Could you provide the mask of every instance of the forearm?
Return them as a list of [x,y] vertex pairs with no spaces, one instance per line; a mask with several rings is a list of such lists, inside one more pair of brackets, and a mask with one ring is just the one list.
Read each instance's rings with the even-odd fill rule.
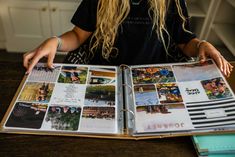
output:
[[183,53],[189,57],[197,57],[199,53],[198,44],[199,42],[200,44],[200,40],[196,38],[195,38],[191,40],[186,44],[180,44],[178,45],[180,49],[181,49]]
[[77,27],[76,27],[72,30],[67,32],[60,36],[61,44],[60,42],[60,46],[58,50],[58,51],[67,52],[72,51],[78,48],[91,34],[91,32],[88,32],[84,31]]
[[59,51],[64,52],[68,52],[73,50],[77,48],[81,45],[76,34],[72,29],[71,31],[67,32],[60,36],[61,41],[61,45],[58,50]]

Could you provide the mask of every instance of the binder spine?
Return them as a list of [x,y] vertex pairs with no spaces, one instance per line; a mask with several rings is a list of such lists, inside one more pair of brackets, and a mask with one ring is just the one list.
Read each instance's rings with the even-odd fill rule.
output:
[[130,69],[130,67],[129,66],[125,64],[122,64],[118,67],[120,67],[120,69],[122,69],[123,72],[125,69]]
[[[125,119],[129,122],[128,123],[127,122],[128,126],[134,126],[135,122],[134,124],[135,116],[135,115],[133,111],[127,109],[123,109],[119,112],[123,112],[123,114],[127,115],[126,118],[128,119]],[[128,135],[132,134],[133,130],[133,127],[128,127],[123,129],[123,133],[126,135]]]
[[126,126],[125,126],[127,133],[127,134],[132,135],[135,129],[135,118],[134,105],[133,94],[133,90],[131,84],[132,84],[130,74],[130,70],[131,70],[129,66],[125,65],[122,65],[120,66],[123,71],[123,82],[122,87],[123,85],[124,99],[124,103],[125,103],[124,107],[125,107],[122,111],[124,112],[125,118],[126,119],[125,122]]
[[118,79],[117,78],[118,82],[117,91],[118,99],[117,114],[118,123],[117,121],[118,132],[121,134],[124,134],[125,133],[124,129],[125,131],[125,126],[124,122],[125,123],[124,119],[125,119],[124,115],[122,111],[124,107],[123,91],[122,86],[122,79],[123,75],[122,73],[122,69],[118,69],[118,73],[117,71],[118,77],[117,75]]

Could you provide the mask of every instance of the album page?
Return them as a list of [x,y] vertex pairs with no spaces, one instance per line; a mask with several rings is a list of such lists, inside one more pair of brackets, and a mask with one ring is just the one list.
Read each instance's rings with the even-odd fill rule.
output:
[[23,132],[33,132],[70,133],[74,134],[78,133],[89,134],[118,134],[124,128],[120,128],[119,123],[122,105],[118,103],[121,102],[118,79],[119,76],[117,67],[113,66],[70,65],[66,64],[54,64],[54,69],[49,69],[41,63],[38,63],[27,77],[15,101],[13,102],[12,107],[5,119],[3,126],[3,130],[10,132],[12,131]]
[[215,64],[212,60],[209,60],[203,64],[197,63],[185,63],[137,66],[130,66],[129,71],[131,89],[131,94],[133,98],[133,106],[128,108],[134,113],[134,120],[132,123],[133,127],[133,134],[139,135],[148,134],[156,134],[188,132],[196,132],[226,130],[235,130],[235,98],[233,93],[225,79]]

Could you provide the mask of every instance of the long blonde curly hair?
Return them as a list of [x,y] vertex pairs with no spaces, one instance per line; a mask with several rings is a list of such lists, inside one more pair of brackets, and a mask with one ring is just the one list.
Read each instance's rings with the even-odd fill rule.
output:
[[[99,0],[97,10],[97,18],[96,29],[93,34],[91,39],[92,43],[90,49],[94,56],[94,50],[99,47],[102,49],[102,56],[107,60],[109,60],[112,52],[117,52],[112,50],[116,49],[114,46],[116,36],[118,31],[118,28],[128,15],[130,11],[130,4],[129,0]],[[148,0],[149,5],[150,3],[149,14],[150,18],[152,19],[153,25],[152,29],[155,31],[158,37],[162,42],[164,46],[166,53],[170,42],[165,42],[163,34],[166,33],[169,37],[169,34],[166,29],[165,20],[167,9],[171,0]],[[182,20],[182,27],[184,31],[189,32],[189,31],[185,29],[186,19],[183,14],[182,9],[180,5],[180,0],[174,0],[176,4],[178,13]],[[113,56],[118,54],[112,54]],[[170,40],[170,38],[167,39]]]

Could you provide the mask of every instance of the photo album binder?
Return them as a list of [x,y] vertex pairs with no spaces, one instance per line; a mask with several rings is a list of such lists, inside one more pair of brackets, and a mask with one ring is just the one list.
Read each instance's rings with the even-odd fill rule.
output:
[[49,69],[42,63],[37,64],[29,75],[24,78],[11,104],[0,125],[0,132],[5,133],[40,134],[93,137],[106,138],[141,139],[192,135],[225,132],[235,132],[235,97],[230,87],[212,59],[202,64],[194,62],[166,64],[144,65],[126,66],[128,65],[114,66],[80,65],[64,64],[54,64],[54,69]]

